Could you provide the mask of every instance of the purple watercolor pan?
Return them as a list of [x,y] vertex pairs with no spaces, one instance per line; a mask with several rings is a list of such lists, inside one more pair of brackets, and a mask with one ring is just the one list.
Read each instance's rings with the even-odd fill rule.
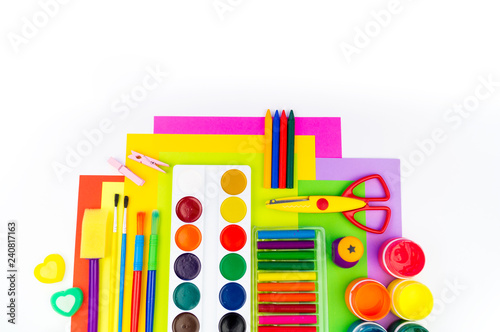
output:
[[257,249],[314,249],[315,245],[314,241],[310,240],[306,241],[261,241],[257,242]]

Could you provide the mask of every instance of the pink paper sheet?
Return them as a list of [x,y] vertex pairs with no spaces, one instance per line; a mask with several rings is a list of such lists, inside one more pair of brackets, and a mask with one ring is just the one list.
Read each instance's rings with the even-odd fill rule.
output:
[[[264,135],[264,117],[193,117],[171,116],[155,116],[154,121],[154,134],[185,134],[230,135]],[[316,136],[316,158],[342,158],[341,137],[341,122],[339,117],[295,117],[295,131],[296,135],[312,135]]]

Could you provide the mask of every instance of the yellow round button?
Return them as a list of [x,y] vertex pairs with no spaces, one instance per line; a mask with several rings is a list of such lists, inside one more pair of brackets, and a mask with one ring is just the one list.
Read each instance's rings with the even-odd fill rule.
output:
[[221,205],[220,210],[222,217],[227,221],[231,223],[236,223],[242,221],[245,216],[247,212],[247,208],[245,202],[241,198],[237,197],[230,197],[225,199]]

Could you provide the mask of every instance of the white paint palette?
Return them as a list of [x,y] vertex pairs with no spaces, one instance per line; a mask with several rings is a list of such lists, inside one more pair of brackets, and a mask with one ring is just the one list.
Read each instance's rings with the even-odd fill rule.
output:
[[251,170],[249,166],[233,165],[175,165],[173,169],[170,266],[168,319],[170,332],[218,331],[223,332],[241,332],[250,331],[250,307],[251,275],[250,266],[251,244]]

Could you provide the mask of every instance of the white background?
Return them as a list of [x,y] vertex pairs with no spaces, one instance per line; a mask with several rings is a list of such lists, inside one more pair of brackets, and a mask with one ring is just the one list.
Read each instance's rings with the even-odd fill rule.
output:
[[[492,0],[401,0],[397,6],[387,0],[361,1],[223,0],[232,9],[220,17],[210,1],[68,1],[52,11],[52,17],[45,21],[39,1],[3,1],[0,5],[0,100],[1,120],[0,225],[1,229],[0,266],[5,272],[6,255],[5,236],[7,219],[19,221],[19,309],[16,329],[6,325],[6,288],[4,272],[0,272],[1,331],[66,331],[70,320],[54,313],[48,304],[51,293],[71,287],[78,184],[79,174],[116,174],[105,162],[110,155],[124,160],[126,133],[152,133],[153,115],[222,115],[263,116],[266,109],[294,109],[296,116],[342,116],[343,157],[401,158],[407,166],[402,187],[404,235],[423,245],[429,261],[420,279],[433,290],[437,304],[428,325],[431,331],[485,331],[500,313],[498,277],[499,186],[500,138],[500,84],[474,106],[476,88],[481,85],[480,76],[500,83],[499,6]],[[63,163],[69,151],[85,140],[84,131],[96,129],[102,119],[109,118],[114,128],[59,182],[53,169],[53,162]],[[33,277],[32,270],[48,253],[62,253],[68,266],[63,283],[44,286]],[[117,109],[122,94],[130,94],[148,74],[147,68],[158,68],[170,74],[135,107]],[[452,121],[450,108],[466,101],[472,110]],[[371,13],[389,9],[393,12],[382,28]],[[342,42],[359,48],[348,58],[341,49]],[[445,141],[429,143],[435,129],[444,132]],[[372,37],[360,37],[359,31],[368,27]],[[27,27],[34,19],[41,27],[34,31]]]

